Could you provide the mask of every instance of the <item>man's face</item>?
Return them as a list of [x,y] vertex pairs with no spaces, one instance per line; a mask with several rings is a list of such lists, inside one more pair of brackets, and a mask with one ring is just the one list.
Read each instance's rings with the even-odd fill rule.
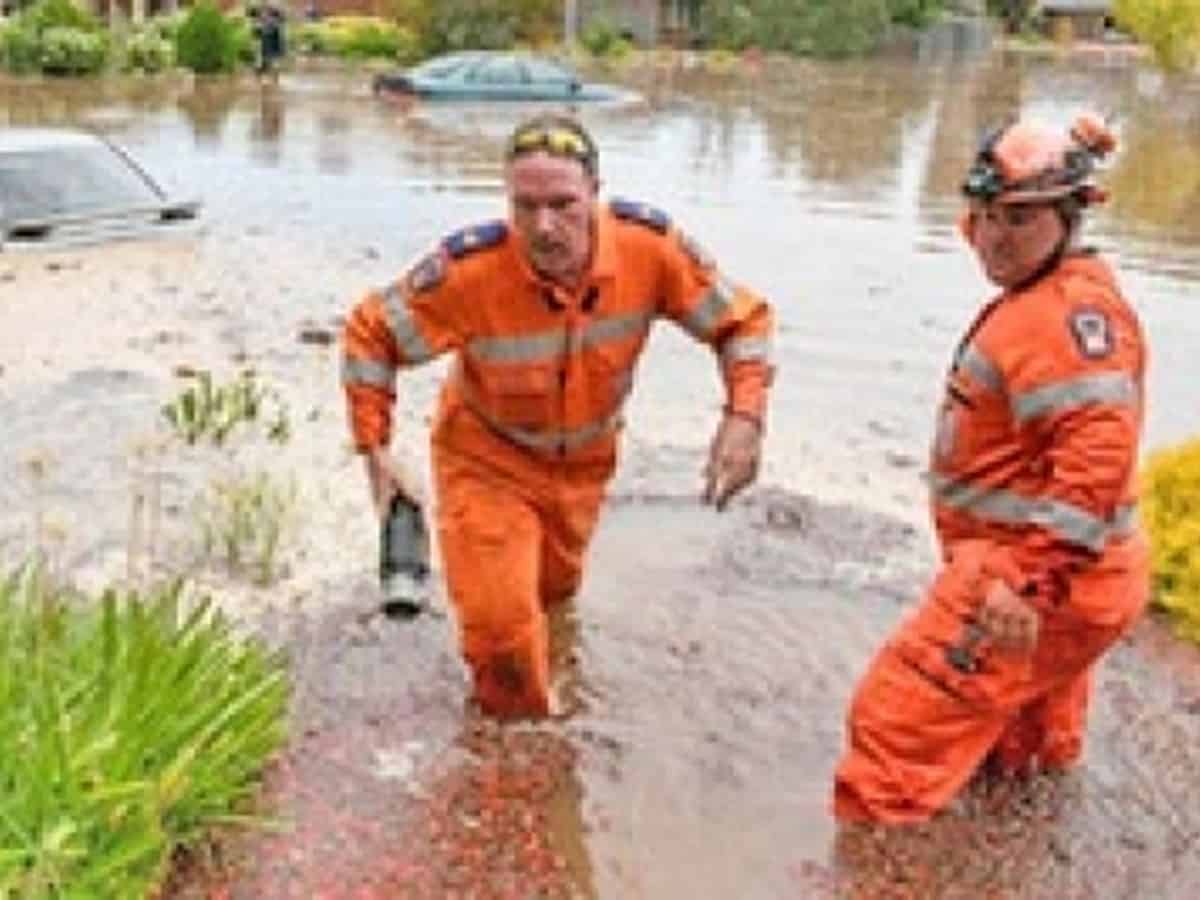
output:
[[1056,249],[1065,235],[1065,225],[1053,205],[1045,203],[1015,204],[984,203],[973,200],[971,207],[974,246],[989,280],[1003,288],[1018,286],[1034,275]]
[[597,200],[597,182],[576,159],[535,152],[519,156],[508,164],[507,183],[513,225],[523,241],[534,269],[551,280],[571,283],[583,274],[590,262],[593,224]]

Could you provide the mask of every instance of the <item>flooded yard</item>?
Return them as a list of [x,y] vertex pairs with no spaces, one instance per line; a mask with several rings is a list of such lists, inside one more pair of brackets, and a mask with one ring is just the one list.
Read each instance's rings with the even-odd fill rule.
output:
[[[542,725],[499,729],[464,712],[464,679],[444,615],[403,624],[372,614],[375,538],[361,466],[348,448],[335,346],[298,338],[332,329],[366,288],[394,278],[447,231],[504,213],[499,153],[521,107],[433,106],[402,112],[372,99],[366,75],[293,72],[274,82],[0,82],[0,125],[75,124],[109,134],[171,188],[204,200],[200,231],[185,238],[0,258],[0,561],[12,564],[40,543],[60,568],[93,585],[167,566],[187,567],[236,616],[289,650],[297,682],[290,749],[268,777],[266,797],[283,830],[233,839],[175,886],[177,897],[557,897],[713,900],[826,897],[1193,898],[1200,884],[1200,661],[1149,623],[1101,667],[1086,766],[1065,778],[1018,786],[978,784],[948,816],[911,834],[835,833],[826,805],[848,695],[871,652],[924,585],[932,552],[921,479],[942,373],[956,340],[989,289],[956,235],[957,186],[984,128],[1029,110],[1065,121],[1086,107],[1113,117],[1122,145],[1108,179],[1115,198],[1093,221],[1090,237],[1114,261],[1147,329],[1152,354],[1147,448],[1200,434],[1200,299],[1200,84],[1166,83],[1125,59],[994,56],[971,62],[790,63],[721,74],[668,66],[625,73],[645,103],[579,110],[598,140],[604,193],[659,205],[712,252],[727,273],[766,294],[778,307],[777,372],[760,487],[723,517],[699,506],[700,471],[722,399],[712,359],[667,325],[656,329],[630,405],[622,463],[574,612],[554,622],[569,716]],[[250,366],[288,401],[293,436],[285,448],[248,447],[255,463],[296,481],[299,513],[281,553],[282,578],[268,589],[225,578],[196,562],[194,498],[230,455],[162,450],[159,408],[181,388],[180,369],[228,374]],[[436,364],[401,381],[396,448],[427,484],[425,430],[442,367]],[[158,511],[149,539],[129,536],[147,503]]]

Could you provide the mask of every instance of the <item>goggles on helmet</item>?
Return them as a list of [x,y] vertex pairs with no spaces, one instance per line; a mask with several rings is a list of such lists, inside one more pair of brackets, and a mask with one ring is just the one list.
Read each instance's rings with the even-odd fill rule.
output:
[[[982,141],[961,188],[967,198],[989,203],[998,200],[1010,203],[1026,203],[1049,202],[1073,195],[1082,198],[1086,203],[1103,198],[1103,194],[1089,181],[1095,172],[1097,156],[1102,153],[1079,141],[1074,131],[1068,139],[1062,139],[1061,150],[1055,149],[1053,161],[1032,172],[1022,172],[1021,177],[1011,180],[999,155],[1002,141],[1014,125],[1009,123],[989,133]],[[1026,130],[1021,137],[1029,137]]]

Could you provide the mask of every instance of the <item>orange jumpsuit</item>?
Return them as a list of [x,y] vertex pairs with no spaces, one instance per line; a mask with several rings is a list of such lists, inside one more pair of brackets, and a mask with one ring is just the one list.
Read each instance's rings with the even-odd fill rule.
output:
[[[1030,287],[1002,295],[983,309],[958,348],[948,377],[930,469],[931,501],[944,564],[920,605],[881,648],[857,688],[847,720],[847,748],[835,774],[834,813],[840,819],[896,823],[923,820],[947,805],[988,756],[1007,771],[1068,766],[1080,756],[1093,665],[1145,608],[1149,589],[1148,548],[1135,518],[1138,442],[1142,423],[1146,350],[1137,316],[1121,296],[1108,266],[1092,255],[1072,255]],[[1042,626],[1033,656],[999,652],[971,622],[994,578],[1002,579],[1037,608]]]
[[518,236],[499,220],[453,234],[395,285],[366,297],[352,312],[344,331],[344,379],[354,440],[360,451],[388,443],[396,371],[454,351],[458,362],[443,388],[431,438],[437,505],[437,528],[449,593],[457,612],[461,649],[473,675],[475,695],[485,710],[497,715],[538,715],[548,712],[549,685],[546,607],[572,595],[579,585],[583,560],[616,459],[623,405],[632,387],[634,369],[655,318],[668,317],[719,354],[730,411],[762,419],[769,379],[770,309],[763,300],[725,280],[702,252],[657,209],[616,199],[598,210],[592,269],[576,295],[541,279],[530,267]]

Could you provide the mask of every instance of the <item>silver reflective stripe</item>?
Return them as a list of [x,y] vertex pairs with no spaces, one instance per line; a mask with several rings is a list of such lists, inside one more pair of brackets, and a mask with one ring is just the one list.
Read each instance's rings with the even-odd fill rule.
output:
[[645,310],[593,319],[582,331],[579,339],[581,348],[588,348],[599,344],[621,340],[633,335],[646,332],[652,322],[653,314]]
[[562,329],[549,332],[511,337],[492,337],[478,338],[471,341],[468,346],[470,352],[481,360],[504,363],[518,363],[550,358],[561,354],[565,348],[566,334]]
[[499,422],[480,407],[474,404],[469,404],[470,408],[486,422],[489,427],[502,437],[524,447],[539,451],[548,451],[559,450],[570,451],[589,444],[615,429],[621,422],[621,408],[600,420],[568,431],[538,431],[506,425]]
[[652,315],[647,312],[634,312],[593,319],[575,338],[576,348],[567,346],[567,333],[561,330],[523,336],[478,338],[470,342],[469,349],[476,357],[484,361],[504,363],[517,363],[549,360],[560,356],[569,349],[584,349],[605,343],[620,340],[647,330],[652,320]]
[[721,284],[716,284],[709,292],[695,309],[684,318],[681,323],[688,332],[698,339],[704,341],[709,340],[716,325],[730,305],[731,298]]
[[1095,403],[1108,403],[1133,405],[1138,402],[1137,386],[1132,376],[1124,372],[1105,372],[1053,383],[1015,396],[1012,401],[1013,414],[1020,423],[1044,414],[1064,411]]
[[1004,382],[1002,374],[998,366],[989,359],[975,344],[971,343],[963,351],[958,361],[958,365],[969,373],[984,386],[994,391],[1002,392],[1004,388]]
[[721,357],[723,364],[727,365],[743,361],[755,361],[770,362],[771,356],[771,344],[769,339],[765,337],[746,337],[742,338],[731,338],[724,343],[721,349]]
[[343,385],[356,384],[365,384],[390,390],[394,388],[396,373],[396,368],[387,363],[370,360],[364,360],[342,357],[342,381]]
[[392,284],[383,293],[383,299],[390,329],[406,363],[415,364],[426,362],[432,359],[435,354],[418,331],[410,309],[406,302],[407,297],[396,284]]
[[1008,491],[986,489],[969,483],[955,482],[943,476],[932,475],[930,480],[934,497],[944,504],[982,518],[1008,525],[1036,525],[1050,530],[1068,542],[1099,552],[1110,538],[1130,533],[1135,525],[1135,511],[1133,507],[1121,507],[1110,522],[1071,504],[1047,498],[1029,498]]

